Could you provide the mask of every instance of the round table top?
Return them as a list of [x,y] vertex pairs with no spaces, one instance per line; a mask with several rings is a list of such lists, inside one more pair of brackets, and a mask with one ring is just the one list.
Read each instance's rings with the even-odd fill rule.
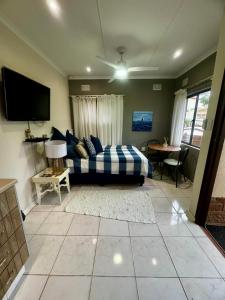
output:
[[162,145],[164,144],[149,144],[148,147],[150,149],[159,151],[168,152],[177,152],[181,150],[181,148],[177,146],[175,146],[169,145],[165,147],[165,146]]

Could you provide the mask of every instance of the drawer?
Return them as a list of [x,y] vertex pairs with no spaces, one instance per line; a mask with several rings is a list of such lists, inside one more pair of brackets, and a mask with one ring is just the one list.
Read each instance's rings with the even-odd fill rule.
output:
[[0,219],[4,218],[9,212],[9,209],[5,193],[1,193],[0,196]]
[[9,239],[8,241],[11,251],[13,257],[18,251],[19,250],[17,241],[16,236],[14,233]]
[[12,258],[12,256],[9,244],[7,241],[0,249],[0,273],[4,270],[9,263]]
[[7,268],[8,270],[10,281],[11,281],[9,285],[10,285],[15,278],[17,274],[17,270],[15,265],[14,260],[11,260],[11,261],[8,266]]
[[10,210],[14,209],[17,205],[17,201],[16,192],[14,187],[12,187],[5,192],[6,196],[9,209]]
[[8,290],[11,284],[15,278],[17,274],[17,271],[14,263],[12,259],[7,268],[1,273],[0,278],[1,283],[5,292]]
[[3,220],[3,222],[5,226],[6,232],[8,237],[10,237],[14,232],[15,231],[14,228],[10,214],[9,214],[5,216]]
[[1,288],[0,289],[0,299],[3,299],[3,297],[5,294],[4,290]]
[[20,255],[19,251],[14,257],[13,259],[14,261],[15,266],[16,266],[17,271],[18,273],[21,269],[23,265]]
[[14,229],[14,231],[22,224],[20,212],[18,208],[19,207],[15,207],[10,213],[11,214],[11,218],[13,223]]
[[23,228],[22,224],[16,231],[15,233],[17,241],[18,247],[20,248],[24,243],[26,241],[23,229]]
[[27,247],[26,243],[23,243],[25,244],[21,247],[20,251],[20,255],[22,260],[22,262],[24,265],[26,261],[29,256],[28,248]]
[[0,222],[0,246],[1,246],[6,242],[8,238],[7,235],[3,221],[2,219]]
[[5,292],[8,290],[6,289],[5,288],[9,278],[9,276],[7,268],[0,274],[0,280],[2,288],[4,291]]

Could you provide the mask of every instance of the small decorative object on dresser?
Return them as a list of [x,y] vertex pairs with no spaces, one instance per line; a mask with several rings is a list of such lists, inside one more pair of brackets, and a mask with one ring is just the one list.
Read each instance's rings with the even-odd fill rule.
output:
[[[41,204],[41,199],[47,192],[51,192],[53,191],[57,192],[61,205],[61,187],[66,185],[68,193],[70,192],[69,173],[69,168],[65,168],[59,173],[55,174],[53,168],[48,168],[43,171],[32,177],[32,180],[35,184],[37,194],[38,204]],[[49,187],[43,190],[42,188],[45,186]]]
[[10,298],[11,293],[21,278],[25,270],[24,265],[29,255],[23,228],[22,221],[19,204],[17,199],[16,192],[15,188],[16,180],[12,179],[0,179],[0,300],[6,295],[6,299]]

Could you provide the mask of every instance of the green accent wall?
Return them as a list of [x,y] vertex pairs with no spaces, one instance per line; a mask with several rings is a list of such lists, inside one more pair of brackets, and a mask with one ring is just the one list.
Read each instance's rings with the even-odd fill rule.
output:
[[[164,136],[169,137],[174,98],[175,80],[173,79],[133,79],[126,81],[119,81],[117,80],[109,84],[107,80],[69,80],[69,91],[70,95],[78,95],[82,94],[86,95],[111,94],[120,94],[124,95],[124,106],[123,129],[123,144],[132,144],[140,147],[145,142],[151,139],[158,139],[162,141]],[[132,131],[132,115],[133,111],[153,111],[153,127],[151,132],[136,132]],[[89,84],[91,89],[90,92],[81,92],[81,84]],[[162,84],[162,91],[153,91],[153,83],[158,83]]]

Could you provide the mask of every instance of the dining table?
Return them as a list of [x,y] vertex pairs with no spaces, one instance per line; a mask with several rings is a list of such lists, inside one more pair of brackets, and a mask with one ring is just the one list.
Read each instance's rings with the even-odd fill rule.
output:
[[162,152],[179,152],[181,149],[182,148],[178,146],[168,145],[166,146],[162,144],[149,144],[148,147],[149,149]]

